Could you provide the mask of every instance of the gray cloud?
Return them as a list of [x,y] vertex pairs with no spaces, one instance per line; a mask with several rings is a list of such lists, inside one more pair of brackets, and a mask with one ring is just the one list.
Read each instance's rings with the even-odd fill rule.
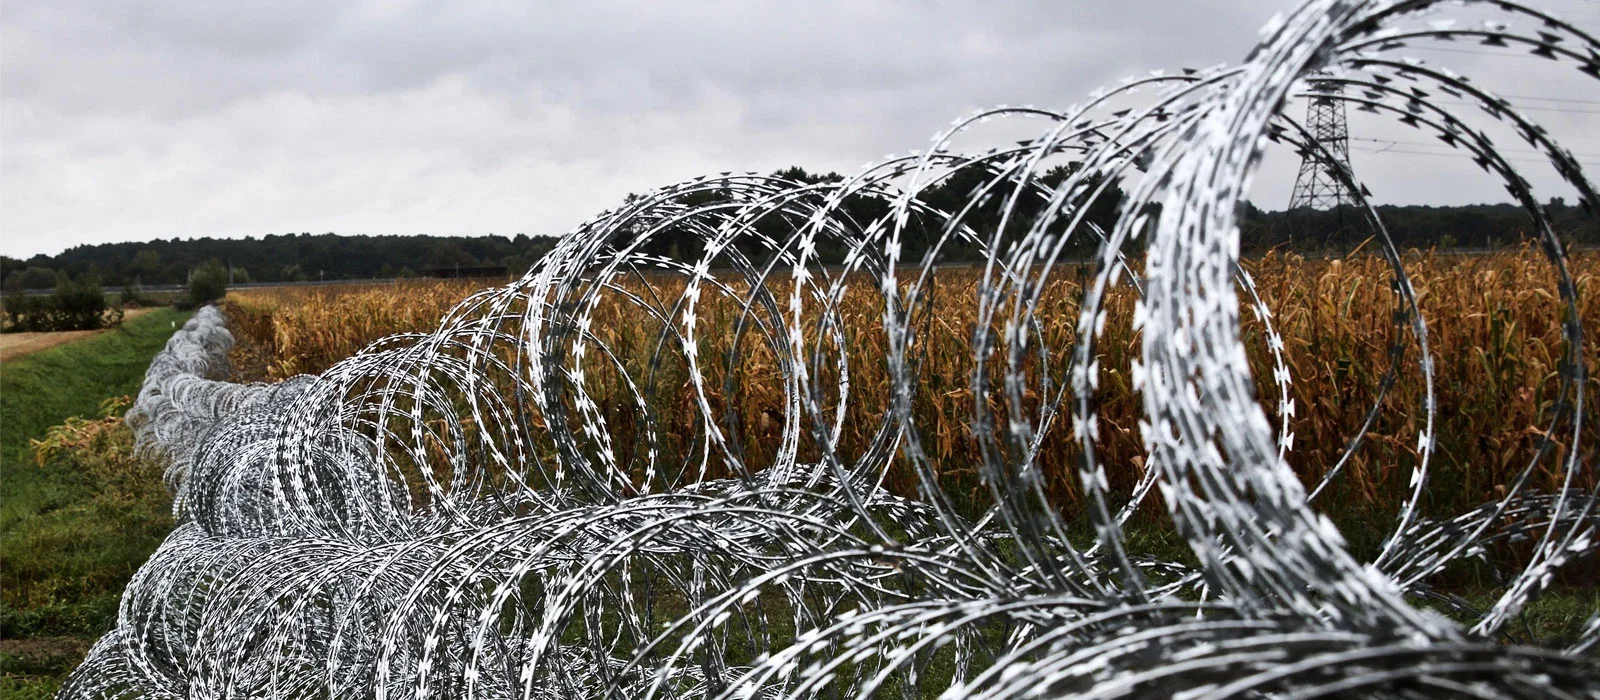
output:
[[[959,3],[941,0],[856,2],[337,3],[53,2],[8,1],[0,18],[0,188],[5,254],[29,255],[86,243],[179,236],[238,236],[297,231],[360,233],[559,233],[631,193],[706,172],[771,169],[791,164],[852,171],[861,162],[919,147],[953,117],[996,103],[1066,106],[1129,73],[1240,60],[1280,2],[1079,2]],[[1427,169],[1398,173],[1374,159],[1369,181],[1390,200],[1450,202],[1497,197],[1494,183],[1458,177],[1455,159],[1425,157]],[[1579,152],[1600,152],[1593,115],[1550,114],[1554,130]],[[1261,173],[1260,201],[1276,206],[1292,185],[1293,161],[1275,156]],[[1577,83],[1575,76],[1532,83],[1502,61],[1493,64],[1520,93]],[[1406,135],[1386,124],[1362,133]]]

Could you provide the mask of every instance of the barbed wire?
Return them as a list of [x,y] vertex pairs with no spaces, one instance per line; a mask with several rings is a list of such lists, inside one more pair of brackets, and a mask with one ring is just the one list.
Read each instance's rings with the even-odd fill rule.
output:
[[[925,151],[886,158],[839,182],[724,173],[660,189],[579,225],[520,281],[467,298],[433,332],[383,339],[318,376],[259,386],[223,382],[231,339],[216,308],[201,309],[155,360],[129,419],[143,449],[167,459],[179,525],[129,584],[113,629],[64,686],[62,697],[859,697],[944,691],[948,697],[1600,697],[1599,618],[1566,650],[1502,644],[1499,635],[1566,565],[1597,550],[1594,466],[1581,460],[1589,362],[1566,257],[1532,188],[1472,119],[1510,124],[1593,209],[1600,202],[1576,160],[1536,125],[1465,77],[1394,53],[1414,41],[1450,38],[1519,46],[1591,77],[1600,76],[1600,43],[1576,28],[1515,2],[1475,3],[1535,28],[1493,24],[1469,31],[1429,22],[1435,1],[1312,1],[1272,23],[1244,64],[1129,80],[1065,111],[1001,106],[957,121]],[[1336,166],[1394,272],[1396,341],[1376,399],[1333,470],[1309,490],[1288,466],[1296,410],[1283,339],[1240,261],[1237,210],[1267,140],[1316,154],[1320,148],[1282,108],[1309,74],[1336,72],[1352,105],[1407,123],[1474,157],[1528,212],[1556,278],[1563,316],[1560,383],[1536,448],[1497,501],[1443,521],[1424,517],[1438,414],[1426,324],[1395,245],[1353,174]],[[1398,375],[1410,370],[1426,387],[1413,412],[1418,460],[1391,534],[1371,562],[1356,558],[1314,500],[1360,447]],[[973,304],[966,414],[983,493],[947,492],[926,416],[930,330],[950,303]],[[1100,352],[1113,289],[1137,290],[1132,322],[1143,341],[1131,378],[1142,404],[1142,464],[1107,463],[1097,451]],[[1430,585],[1446,567],[1522,539],[1529,551],[1486,611]],[[1082,451],[1075,474],[1091,536],[1078,536],[1045,485],[1045,436],[1068,430]],[[1162,508],[1193,559],[1163,562],[1131,546],[1125,529],[1139,508]],[[1098,251],[1075,319],[1047,298],[1076,250]],[[1258,398],[1241,333],[1241,306],[1266,328],[1273,392]],[[939,268],[960,250],[982,254],[972,298],[945,299]],[[964,152],[993,122],[1038,124],[1038,136],[1011,147]],[[924,195],[953,181],[973,185],[968,199],[941,210]],[[738,398],[755,387],[778,397],[770,414],[748,416]],[[701,251],[693,264],[664,253],[668,241]],[[1559,490],[1534,492],[1534,474],[1554,474]],[[1108,470],[1131,477],[1132,489],[1112,490]],[[849,315],[865,307],[882,311],[869,324]],[[890,472],[909,475],[909,488],[890,489]],[[1089,214],[1113,200],[1114,223]]]

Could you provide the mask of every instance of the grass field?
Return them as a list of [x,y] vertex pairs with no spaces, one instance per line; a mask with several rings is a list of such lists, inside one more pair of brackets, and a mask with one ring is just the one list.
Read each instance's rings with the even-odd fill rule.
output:
[[[128,321],[120,328],[0,363],[0,555],[0,697],[48,697],[98,636],[111,627],[123,585],[171,529],[170,502],[160,479],[162,467],[133,456],[131,431],[120,420],[127,401],[115,399],[136,395],[149,361],[188,314],[161,308]],[[30,444],[37,439],[49,445],[42,460]]]

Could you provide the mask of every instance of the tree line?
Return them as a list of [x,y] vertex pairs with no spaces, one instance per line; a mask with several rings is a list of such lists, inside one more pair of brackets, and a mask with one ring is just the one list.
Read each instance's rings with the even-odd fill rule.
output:
[[454,236],[347,235],[299,233],[235,239],[200,238],[187,240],[173,239],[76,246],[54,256],[37,255],[27,259],[0,256],[0,276],[7,290],[52,288],[58,271],[75,279],[90,274],[106,286],[187,284],[191,271],[211,259],[219,260],[235,282],[283,282],[324,280],[390,278],[418,275],[431,268],[498,266],[524,270],[556,243],[552,237],[522,235]]
[[113,299],[107,296],[96,274],[87,273],[74,278],[63,271],[56,273],[56,284],[50,294],[0,294],[0,332],[45,332],[90,330],[119,325],[124,317],[125,309],[143,306],[172,305],[182,309],[191,309],[221,299],[227,292],[227,271],[216,258],[201,264],[190,273],[186,291],[157,298],[146,294],[137,282],[124,286]]
[[[1538,236],[1527,210],[1509,203],[1459,206],[1381,205],[1375,208],[1388,234],[1400,249],[1486,249],[1515,246]],[[1321,211],[1301,210],[1267,212],[1247,203],[1241,217],[1241,248],[1248,254],[1276,248],[1308,253],[1349,251],[1377,233],[1363,213],[1352,207]],[[1600,223],[1592,213],[1555,197],[1542,207],[1556,234],[1568,246],[1600,246]]]
[[[194,270],[211,259],[219,261],[233,282],[280,282],[407,277],[433,270],[503,268],[513,274],[525,270],[556,244],[553,236],[516,236],[352,235],[299,233],[228,239],[174,239],[76,246],[54,256],[39,255],[26,259],[0,256],[0,276],[6,292],[57,287],[60,275],[113,287],[188,284]],[[1476,248],[1514,245],[1533,235],[1527,212],[1508,203],[1457,207],[1381,206],[1377,208],[1396,244],[1404,248]],[[1302,252],[1329,252],[1352,249],[1375,233],[1357,211],[1265,211],[1246,202],[1241,213],[1241,240],[1246,255],[1287,248]],[[962,170],[922,194],[923,203],[944,211],[960,211],[990,176],[976,168]],[[1600,230],[1593,216],[1557,198],[1544,208],[1567,244],[1600,245]],[[697,259],[701,251],[698,236],[667,231],[653,239],[648,252],[686,261]],[[940,223],[931,217],[913,218],[903,234],[904,260],[917,260],[939,231]],[[1004,191],[968,212],[965,220],[980,236],[988,237],[1000,223]],[[1113,225],[1122,193],[1113,183],[1090,207],[1088,220],[1104,229]],[[843,211],[859,222],[868,222],[888,211],[888,200],[864,194],[846,199]],[[1026,197],[1002,240],[1015,238],[1044,203],[1043,197]],[[773,174],[803,184],[840,181],[838,173],[816,174],[794,166]],[[944,260],[978,259],[979,247],[957,242],[940,251]],[[1038,180],[1042,187],[1054,186],[1075,170],[1070,163],[1052,170]],[[708,204],[730,195],[711,188],[685,198],[684,204]],[[842,246],[825,244],[817,251],[822,263],[832,263],[844,258]],[[757,262],[771,253],[753,245],[740,251]],[[1079,254],[1092,252],[1097,242],[1081,236]],[[757,228],[788,226],[777,218],[757,223]]]

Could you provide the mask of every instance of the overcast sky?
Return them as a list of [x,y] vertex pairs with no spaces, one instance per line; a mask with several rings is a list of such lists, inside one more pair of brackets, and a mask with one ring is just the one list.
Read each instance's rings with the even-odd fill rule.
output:
[[[382,234],[559,234],[631,193],[706,173],[801,167],[854,173],[863,162],[921,147],[953,118],[996,103],[1067,107],[1097,87],[1143,71],[1239,62],[1262,24],[1289,2],[1148,0],[978,3],[945,0],[538,3],[309,1],[258,3],[5,0],[0,21],[0,253],[17,256],[56,252],[77,244],[176,237],[260,235],[301,231]],[[1600,88],[1566,73],[1530,74],[1536,61],[1425,53],[1479,77],[1501,78],[1511,93],[1576,101],[1527,103],[1555,108],[1533,113],[1597,170],[1600,150]],[[1451,203],[1504,200],[1503,192],[1460,159],[1384,153],[1382,142],[1355,141],[1354,168],[1385,201]],[[1297,163],[1281,156],[1267,161],[1255,197],[1263,207],[1280,208],[1287,197]],[[1600,28],[1600,7],[1591,0],[1547,0],[1586,28]],[[1388,126],[1366,128],[1352,116],[1353,136],[1419,140]]]

